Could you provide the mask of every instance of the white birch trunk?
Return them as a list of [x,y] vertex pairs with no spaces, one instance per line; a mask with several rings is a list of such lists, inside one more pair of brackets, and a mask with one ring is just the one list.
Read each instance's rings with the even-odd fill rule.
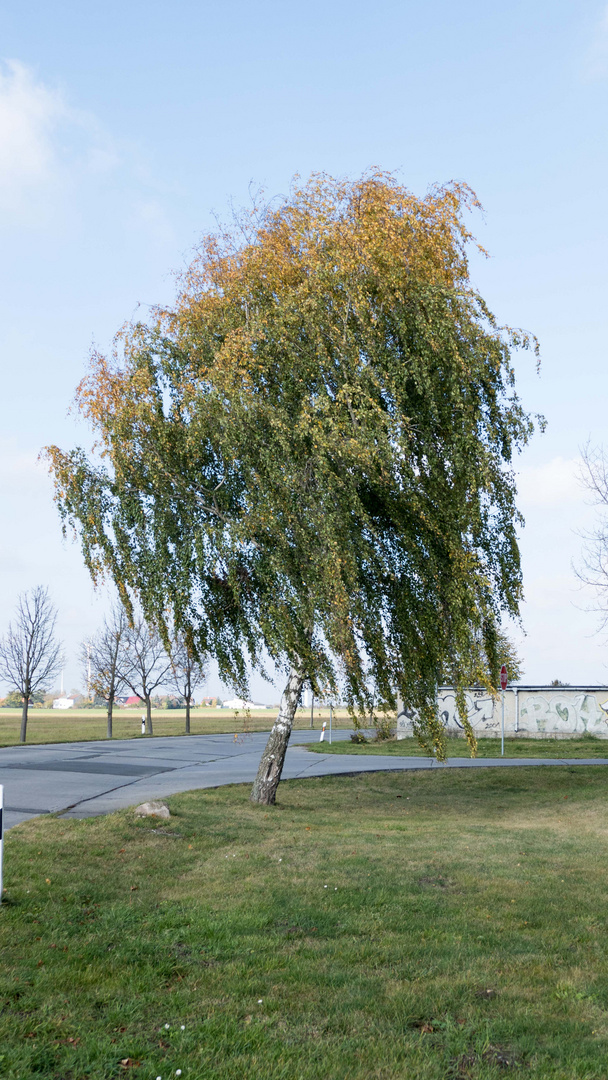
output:
[[288,744],[304,678],[303,671],[292,664],[288,680],[282,695],[278,716],[273,726],[259,766],[250,797],[252,802],[268,805],[274,805],[276,798],[276,793],[281,776]]

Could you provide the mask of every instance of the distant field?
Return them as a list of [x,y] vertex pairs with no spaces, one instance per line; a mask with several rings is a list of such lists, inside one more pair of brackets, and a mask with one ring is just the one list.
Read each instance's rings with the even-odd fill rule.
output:
[[[31,709],[28,720],[27,743],[43,743],[99,740],[106,738],[106,715],[102,709],[71,711]],[[248,718],[244,714],[222,709],[196,709],[191,712],[191,734],[219,734],[237,732],[270,730],[277,711],[252,712]],[[141,737],[142,707],[135,709],[120,709],[115,712],[113,724],[113,737],[117,739]],[[154,735],[173,736],[184,734],[185,714],[184,710],[169,710],[155,709],[152,714]],[[20,710],[0,709],[0,747],[19,743]],[[334,713],[334,728],[347,728],[353,726],[345,709]],[[300,710],[296,716],[295,729],[310,729],[310,710]],[[329,709],[315,709],[315,728],[321,729],[322,720],[329,720]]]
[[[590,758],[595,757],[608,758],[608,740],[589,735],[560,739],[505,738],[505,757],[512,758],[546,757],[553,758]],[[347,740],[330,745],[326,741],[308,746],[309,751],[342,755],[426,756],[415,738],[407,738],[402,740],[392,740],[362,744],[356,744]],[[492,758],[499,757],[501,753],[500,739],[494,738],[478,739],[477,757],[482,758]],[[448,757],[470,757],[470,752],[466,740],[462,738],[448,738]]]

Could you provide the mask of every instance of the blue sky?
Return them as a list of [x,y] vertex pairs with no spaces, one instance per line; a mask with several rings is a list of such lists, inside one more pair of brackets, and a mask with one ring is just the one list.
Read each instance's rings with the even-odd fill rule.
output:
[[[471,224],[492,258],[473,260],[473,278],[501,321],[536,332],[541,342],[541,376],[525,355],[518,363],[520,393],[531,410],[544,413],[549,425],[520,460],[520,503],[528,522],[522,537],[526,594],[522,647],[526,681],[608,682],[608,647],[571,570],[582,549],[580,534],[594,519],[576,474],[581,443],[603,441],[608,384],[606,291],[607,203],[608,6],[591,2],[515,3],[447,2],[307,3],[108,2],[94,5],[5,1],[0,10],[0,188],[2,409],[0,479],[0,628],[6,625],[19,590],[47,582],[60,609],[61,631],[70,652],[96,625],[106,600],[93,594],[76,547],[62,543],[49,483],[35,457],[43,444],[87,442],[87,432],[66,412],[93,341],[104,350],[122,322],[173,295],[173,272],[182,268],[199,236],[235,203],[246,203],[250,183],[273,195],[288,191],[291,176],[319,170],[353,177],[372,165],[392,170],[418,195],[435,182],[464,179],[475,189],[485,209]],[[256,696],[276,701],[276,691],[255,681]],[[74,661],[65,675],[71,685],[80,682]]]

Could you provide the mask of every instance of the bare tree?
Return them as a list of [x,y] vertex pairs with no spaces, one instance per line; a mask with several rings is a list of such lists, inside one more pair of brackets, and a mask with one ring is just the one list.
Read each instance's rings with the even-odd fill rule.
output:
[[149,736],[153,734],[151,710],[151,701],[154,690],[171,676],[171,661],[165,650],[160,634],[153,627],[149,627],[142,617],[136,616],[132,624],[126,626],[123,638],[124,647],[121,651],[121,660],[120,675],[124,683],[138,696],[144,700],[146,708],[146,731]]
[[22,711],[20,739],[23,744],[26,740],[29,701],[32,695],[41,689],[58,675],[64,662],[62,645],[56,640],[55,633],[57,612],[49,597],[48,588],[38,586],[19,595],[14,624],[10,623],[6,634],[0,641],[0,677],[22,696]]
[[128,623],[126,612],[121,605],[116,604],[98,632],[91,640],[81,645],[80,655],[82,666],[86,673],[88,688],[107,703],[107,738],[112,739],[113,708],[115,700],[125,681],[123,671],[122,654]]
[[595,527],[592,531],[583,534],[584,545],[582,565],[576,568],[576,573],[583,584],[591,587],[595,595],[595,602],[593,606],[601,614],[601,629],[608,630],[608,457],[604,447],[594,447],[588,442],[581,451],[583,465],[580,479],[591,493],[592,501],[600,510]]
[[179,636],[171,652],[171,675],[168,683],[185,699],[186,716],[185,733],[190,735],[190,710],[192,697],[194,689],[203,682],[207,674],[207,665],[205,660],[200,661],[194,655],[183,636]]

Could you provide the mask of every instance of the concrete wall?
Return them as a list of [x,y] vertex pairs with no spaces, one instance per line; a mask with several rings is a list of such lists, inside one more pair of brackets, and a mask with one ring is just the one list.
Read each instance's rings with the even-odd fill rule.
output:
[[[508,688],[505,693],[505,734],[532,737],[552,736],[559,738],[587,732],[608,739],[608,687],[564,687],[520,686]],[[477,736],[489,737],[501,735],[501,698],[494,699],[484,690],[471,689],[466,692],[469,719]],[[442,687],[438,693],[438,710],[449,734],[463,734],[462,724],[456,708],[454,689]],[[397,727],[397,738],[404,738],[412,735],[412,716],[399,704]]]

